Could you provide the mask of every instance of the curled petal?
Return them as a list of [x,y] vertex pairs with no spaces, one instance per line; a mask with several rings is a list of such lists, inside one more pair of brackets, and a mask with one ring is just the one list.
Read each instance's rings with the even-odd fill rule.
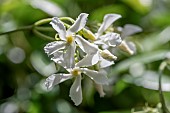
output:
[[60,83],[72,78],[72,75],[70,74],[54,74],[50,76],[46,79],[45,84],[46,88],[47,86],[47,89],[49,89]]
[[123,40],[125,37],[126,37],[134,34],[142,31],[142,28],[138,27],[140,26],[130,24],[126,24],[122,30],[121,36]]
[[109,46],[115,47],[121,44],[122,40],[120,36],[120,34],[116,33],[108,33],[106,34],[101,36],[100,39],[102,40]]
[[90,70],[86,68],[82,68],[83,73],[85,74],[93,80],[94,80],[95,83],[100,84],[108,84],[108,79],[106,75],[107,75],[106,71],[102,70],[98,71]]
[[120,18],[121,18],[121,15],[117,14],[106,14],[104,17],[103,22],[98,30],[98,31],[96,34],[98,38],[111,24]]
[[75,80],[70,89],[70,95],[68,96],[70,96],[72,100],[75,104],[77,107],[82,101],[82,95],[81,82],[81,76],[80,75],[76,77]]
[[53,20],[50,22],[50,23],[54,29],[58,32],[59,36],[62,40],[66,40],[66,31],[65,27],[61,21],[60,22],[59,18],[55,17],[51,19]]
[[98,51],[98,47],[95,45],[82,38],[81,36],[77,35],[76,36],[75,42],[76,40],[76,42],[83,51],[88,54],[93,54],[97,52]]
[[76,64],[77,67],[90,66],[97,64],[99,60],[99,54],[98,53],[90,55],[88,54],[81,60]]
[[74,24],[67,30],[67,35],[71,35],[70,34],[78,32],[80,30],[85,27],[86,22],[87,20],[88,14],[84,13],[81,13],[78,17]]
[[47,53],[49,55],[53,54],[59,50],[66,48],[65,47],[65,42],[61,41],[56,41],[49,43],[44,47],[45,53]]

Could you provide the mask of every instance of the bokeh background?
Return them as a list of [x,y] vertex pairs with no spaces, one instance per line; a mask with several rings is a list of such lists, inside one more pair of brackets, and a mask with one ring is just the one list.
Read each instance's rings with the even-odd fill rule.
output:
[[[134,24],[139,26],[143,29],[142,33],[135,34],[127,39],[134,42],[137,48],[137,52],[135,55],[131,56],[124,52],[120,52],[118,55],[118,59],[115,64],[112,66],[108,75],[110,79],[110,85],[104,87],[106,94],[105,98],[101,98],[94,88],[93,85],[89,79],[84,78],[82,85],[83,93],[83,101],[81,105],[76,107],[69,97],[69,89],[72,82],[71,80],[54,87],[53,90],[47,90],[44,85],[44,79],[56,71],[54,64],[44,52],[43,48],[49,41],[44,40],[35,35],[31,30],[15,32],[10,34],[0,36],[0,113],[129,113],[134,111],[146,111],[149,109],[153,111],[145,113],[156,113],[160,106],[160,103],[158,90],[158,69],[160,64],[165,58],[167,53],[170,52],[170,0],[0,0],[0,33],[16,29],[20,27],[31,25],[38,20],[46,18],[67,16],[71,17],[75,19],[81,12],[89,13],[89,19],[87,25],[95,30],[96,23],[102,22],[103,16],[108,13],[117,13],[122,15],[122,18],[115,22],[112,26],[123,26],[126,24]],[[170,108],[170,73],[167,68],[164,72],[162,85],[167,106]]]

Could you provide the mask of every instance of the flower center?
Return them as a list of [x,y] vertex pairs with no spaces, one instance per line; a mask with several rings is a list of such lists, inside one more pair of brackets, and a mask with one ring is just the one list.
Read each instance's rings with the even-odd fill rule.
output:
[[67,43],[70,44],[74,41],[74,37],[70,35],[71,36],[67,36]]
[[80,72],[79,68],[74,68],[71,72],[73,76],[76,76],[81,75],[81,70]]

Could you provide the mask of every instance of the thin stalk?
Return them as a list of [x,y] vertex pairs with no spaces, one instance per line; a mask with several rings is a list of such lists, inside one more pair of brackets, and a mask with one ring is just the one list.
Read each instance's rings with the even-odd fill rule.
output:
[[166,106],[165,100],[164,97],[162,90],[162,82],[161,81],[162,77],[162,73],[165,68],[167,65],[167,63],[166,62],[162,62],[159,69],[159,93],[160,101],[162,105],[162,109],[163,113],[170,113],[167,107]]
[[62,21],[70,21],[72,23],[76,22],[75,21],[75,20],[69,17],[60,17],[59,19]]
[[57,32],[51,27],[46,27],[36,26],[35,29],[39,31],[44,31]]
[[38,26],[49,23],[51,22],[52,18],[46,18],[48,19],[43,19],[38,21],[33,24],[36,26]]
[[25,26],[17,29],[15,30],[9,31],[2,33],[0,33],[0,35],[4,35],[13,33],[14,32],[27,30],[32,30],[34,26],[32,25],[28,25],[30,26]]
[[35,35],[36,35],[42,38],[43,39],[51,41],[54,41],[55,39],[42,33],[35,29],[33,31]]

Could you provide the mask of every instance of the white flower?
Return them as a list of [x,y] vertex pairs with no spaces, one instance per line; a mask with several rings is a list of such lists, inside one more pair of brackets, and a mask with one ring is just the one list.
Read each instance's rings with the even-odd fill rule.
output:
[[111,24],[120,18],[121,18],[121,15],[117,14],[106,14],[104,17],[103,21],[100,27],[95,35],[96,35],[96,39],[98,39],[93,43],[100,45],[109,46],[105,48],[107,48],[111,46],[114,47],[120,44],[121,44],[122,38],[121,40],[120,34],[116,33],[106,33],[104,36],[103,34],[108,27],[112,25]]
[[87,53],[85,57],[76,64],[76,66],[80,67],[87,66],[91,66],[96,64],[99,63],[99,67],[102,68],[108,67],[109,66],[113,64],[114,64],[114,60],[115,60],[118,58],[112,54],[107,50],[100,50],[97,45],[95,45],[82,38],[81,37],[77,36],[78,37],[80,38],[76,38],[76,41],[82,50],[86,53]]
[[56,85],[69,79],[75,78],[75,79],[70,89],[70,93],[69,95],[74,103],[75,103],[76,106],[80,104],[82,101],[82,90],[81,85],[82,73],[88,76],[89,77],[97,84],[103,85],[104,84],[108,84],[108,79],[106,75],[107,73],[103,70],[98,71],[92,70],[87,69],[89,68],[85,68],[73,67],[75,68],[67,69],[69,73],[70,74],[59,73],[61,74],[54,74],[48,77],[46,80],[45,84],[48,89],[54,87]]
[[58,63],[64,67],[69,68],[75,67],[74,66],[74,55],[76,47],[75,41],[76,35],[76,33],[82,29],[85,25],[87,20],[88,14],[84,13],[81,13],[78,17],[74,24],[67,30],[66,29],[64,25],[59,19],[58,17],[54,17],[50,23],[54,29],[58,32],[59,38],[60,36],[61,41],[55,41],[48,44],[44,47],[45,53],[47,53],[49,55],[53,55],[53,56],[52,60]]
[[142,31],[142,29],[138,26],[130,24],[126,24],[123,28],[120,27],[119,29],[121,33],[121,37],[123,41],[122,42],[119,46],[119,48],[127,52],[131,55],[132,55],[136,52],[136,48],[134,43],[132,42],[126,41],[126,38],[129,36]]

